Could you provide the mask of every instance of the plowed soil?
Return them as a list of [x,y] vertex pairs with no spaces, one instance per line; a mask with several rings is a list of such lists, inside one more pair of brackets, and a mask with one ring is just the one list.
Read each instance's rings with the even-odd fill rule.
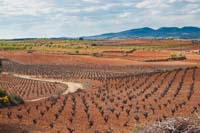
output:
[[[72,81],[79,81],[84,85],[82,89],[77,89],[77,91],[55,97],[50,97],[60,91],[64,92],[64,87],[62,83],[55,83],[37,80],[32,78],[26,79],[19,77],[14,77],[11,75],[0,75],[0,87],[2,87],[8,92],[15,92],[20,96],[26,99],[33,99],[48,96],[48,98],[32,101],[27,101],[23,104],[18,106],[8,107],[0,109],[0,131],[8,132],[12,132],[11,129],[17,132],[27,131],[31,132],[62,133],[103,133],[107,132],[126,133],[133,132],[136,126],[142,124],[147,124],[162,121],[168,118],[181,116],[182,117],[188,117],[197,114],[200,110],[199,88],[200,84],[200,71],[199,67],[200,59],[200,55],[194,54],[190,52],[183,51],[186,55],[186,60],[180,61],[145,62],[145,60],[165,59],[169,58],[174,51],[168,50],[139,50],[129,54],[126,56],[100,57],[73,55],[42,53],[36,52],[32,53],[28,53],[24,51],[0,51],[0,57],[6,59],[2,61],[3,72],[20,75],[33,76],[37,78],[43,78],[47,80]],[[160,45],[163,43],[170,45],[183,44],[190,43],[190,41],[159,41],[135,40],[135,44]],[[133,40],[118,41],[104,41],[112,46],[114,43],[132,45]]]
[[189,116],[198,111],[200,107],[199,99],[199,95],[200,77],[199,79],[200,70],[195,68],[191,68],[187,69],[179,69],[171,71],[162,72],[149,74],[150,75],[133,76],[117,79],[112,79],[102,82],[102,87],[97,87],[60,97],[55,102],[50,99],[25,104],[17,107],[1,109],[1,121],[10,121],[18,123],[22,125],[34,125],[35,128],[39,128],[45,132],[69,132],[72,130],[76,132],[105,132],[109,131],[120,132],[132,132],[134,125],[140,123],[146,123],[165,120],[166,118],[176,116],[183,116],[181,117]]

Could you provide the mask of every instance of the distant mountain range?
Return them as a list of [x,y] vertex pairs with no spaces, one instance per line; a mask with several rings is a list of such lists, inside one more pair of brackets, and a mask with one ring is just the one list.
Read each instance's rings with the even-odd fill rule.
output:
[[[45,38],[42,39],[62,40],[72,40],[83,39],[96,40],[100,40],[119,39],[124,39],[137,38],[156,39],[196,39],[200,40],[200,29],[199,27],[195,27],[189,26],[188,27],[184,27],[180,28],[176,27],[162,27],[158,29],[154,29],[147,27],[135,29],[128,30],[120,32],[114,33],[109,33],[98,35],[93,36],[75,37],[77,38],[69,37],[63,37]],[[16,41],[25,40],[30,40],[41,39],[43,38],[17,38],[15,39],[0,39],[1,40],[12,40]]]
[[184,27],[180,28],[176,27],[163,27],[156,30],[148,27],[144,27],[144,28],[133,29],[120,32],[114,33],[108,33],[94,36],[82,37],[85,39],[103,40],[108,39],[121,39],[138,38],[147,38],[164,39],[170,38],[173,39],[200,39],[200,28],[198,27]]

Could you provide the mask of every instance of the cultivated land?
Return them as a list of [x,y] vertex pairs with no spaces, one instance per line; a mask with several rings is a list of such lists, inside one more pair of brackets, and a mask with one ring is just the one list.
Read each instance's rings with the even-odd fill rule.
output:
[[21,97],[26,103],[15,106],[11,106],[0,108],[0,131],[3,129],[9,132],[11,127],[17,131],[64,133],[67,132],[96,132],[134,132],[138,125],[145,124],[150,125],[156,122],[164,121],[165,119],[177,117],[190,117],[198,114],[200,107],[199,97],[200,93],[199,89],[200,85],[200,43],[197,41],[175,40],[149,40],[139,39],[99,41],[73,40],[55,40],[42,39],[38,40],[18,41],[0,41],[0,54],[2,70],[0,77],[0,88],[4,90],[9,94],[14,94]]

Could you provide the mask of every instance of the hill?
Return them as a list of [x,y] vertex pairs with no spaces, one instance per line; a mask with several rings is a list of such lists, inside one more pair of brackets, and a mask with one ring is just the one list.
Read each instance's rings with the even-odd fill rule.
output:
[[103,40],[108,39],[121,39],[138,38],[147,38],[164,39],[170,38],[173,39],[200,39],[200,28],[196,27],[184,27],[180,28],[176,27],[162,27],[156,30],[148,27],[144,27],[144,28],[133,29],[120,32],[114,33],[108,33],[94,36],[84,37],[82,38],[87,39]]

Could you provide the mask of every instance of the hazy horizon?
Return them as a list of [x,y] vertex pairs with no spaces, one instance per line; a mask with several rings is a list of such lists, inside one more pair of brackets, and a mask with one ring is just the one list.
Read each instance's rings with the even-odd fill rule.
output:
[[156,29],[163,27],[176,27],[193,26],[200,27],[200,1],[198,0],[131,0],[127,1],[123,0],[79,0],[75,2],[71,0],[47,0],[43,1],[37,0],[0,0],[0,39],[27,38],[39,38],[62,37],[75,37],[95,35],[113,32],[117,32],[135,28],[150,27]]

